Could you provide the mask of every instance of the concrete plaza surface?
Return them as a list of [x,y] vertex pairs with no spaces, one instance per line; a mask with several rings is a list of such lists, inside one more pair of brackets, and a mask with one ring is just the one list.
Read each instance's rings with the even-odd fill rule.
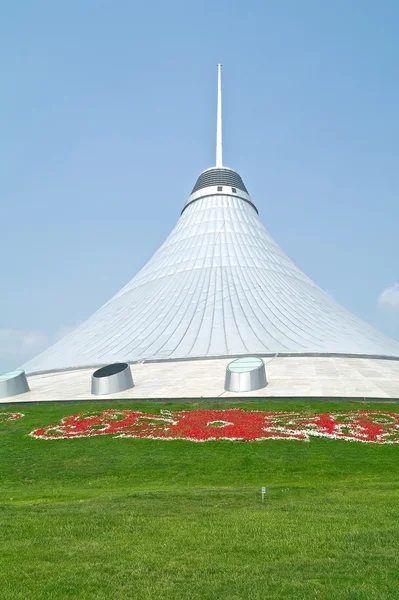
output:
[[268,382],[267,387],[256,391],[245,393],[233,393],[224,391],[225,368],[232,359],[215,359],[131,364],[131,368],[135,385],[132,389],[120,393],[103,396],[95,396],[91,394],[91,375],[95,369],[83,369],[28,376],[28,381],[31,391],[22,395],[1,399],[1,403],[14,402],[109,399],[138,399],[260,397],[330,397],[399,399],[399,360],[393,360],[351,357],[314,357],[310,356],[284,357],[264,357]]

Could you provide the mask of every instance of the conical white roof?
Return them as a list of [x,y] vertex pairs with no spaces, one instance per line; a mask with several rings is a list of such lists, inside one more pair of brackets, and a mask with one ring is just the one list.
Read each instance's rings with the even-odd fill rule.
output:
[[238,173],[222,165],[222,110],[221,65],[218,65],[218,91],[216,147],[216,167],[206,170],[200,175],[173,231],[148,263],[123,289],[76,330],[24,366],[27,373],[100,365],[117,361],[132,362],[145,360],[189,359],[247,354],[302,353],[333,353],[399,357],[399,344],[361,321],[339,305],[299,270],[275,243],[259,219],[257,209]]
[[24,366],[28,373],[98,365],[118,361],[162,360],[228,356],[244,354],[307,353],[333,353],[399,357],[399,343],[380,333],[351,314],[301,272],[276,244],[260,220],[255,204],[236,171],[222,167],[209,169],[201,174],[173,231],[145,267],[115,296],[73,332]]

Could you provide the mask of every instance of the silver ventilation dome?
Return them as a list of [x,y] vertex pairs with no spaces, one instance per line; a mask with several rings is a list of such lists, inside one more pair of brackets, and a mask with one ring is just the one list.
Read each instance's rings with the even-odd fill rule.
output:
[[239,174],[233,170],[225,167],[213,167],[201,173],[192,191],[194,193],[204,188],[212,186],[224,186],[236,188],[248,194],[248,192]]

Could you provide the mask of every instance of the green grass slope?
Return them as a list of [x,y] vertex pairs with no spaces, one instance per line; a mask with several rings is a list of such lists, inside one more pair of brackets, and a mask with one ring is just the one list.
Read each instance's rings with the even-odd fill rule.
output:
[[[62,417],[87,410],[110,408],[132,409],[155,414],[166,408],[170,410],[240,407],[251,410],[285,410],[302,409],[311,412],[369,409],[399,412],[397,404],[342,402],[269,401],[172,403],[126,402],[24,405],[0,409],[24,412],[25,418],[0,424],[0,598],[6,600],[62,600],[188,599],[259,600],[290,599],[379,600],[399,598],[399,445],[381,445],[313,438],[309,442],[277,440],[254,442],[222,441],[199,443],[181,440],[120,439],[107,436],[66,440],[43,440],[30,438],[29,431],[59,422]],[[266,502],[261,501],[260,488],[267,486]]]

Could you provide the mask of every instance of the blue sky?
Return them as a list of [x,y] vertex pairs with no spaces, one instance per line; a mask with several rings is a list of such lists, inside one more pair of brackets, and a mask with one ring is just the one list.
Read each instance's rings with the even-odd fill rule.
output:
[[0,198],[1,206],[0,371],[18,365],[91,315],[141,268],[170,232],[200,171],[214,164],[216,97],[216,63],[223,62],[224,124],[224,163],[238,170],[258,206],[262,220],[277,242],[305,273],[353,313],[399,340],[398,234],[399,210],[399,85],[397,76],[399,3],[395,0],[269,1],[153,2],[76,0],[4,2],[0,10],[0,55],[2,59],[0,162]]

